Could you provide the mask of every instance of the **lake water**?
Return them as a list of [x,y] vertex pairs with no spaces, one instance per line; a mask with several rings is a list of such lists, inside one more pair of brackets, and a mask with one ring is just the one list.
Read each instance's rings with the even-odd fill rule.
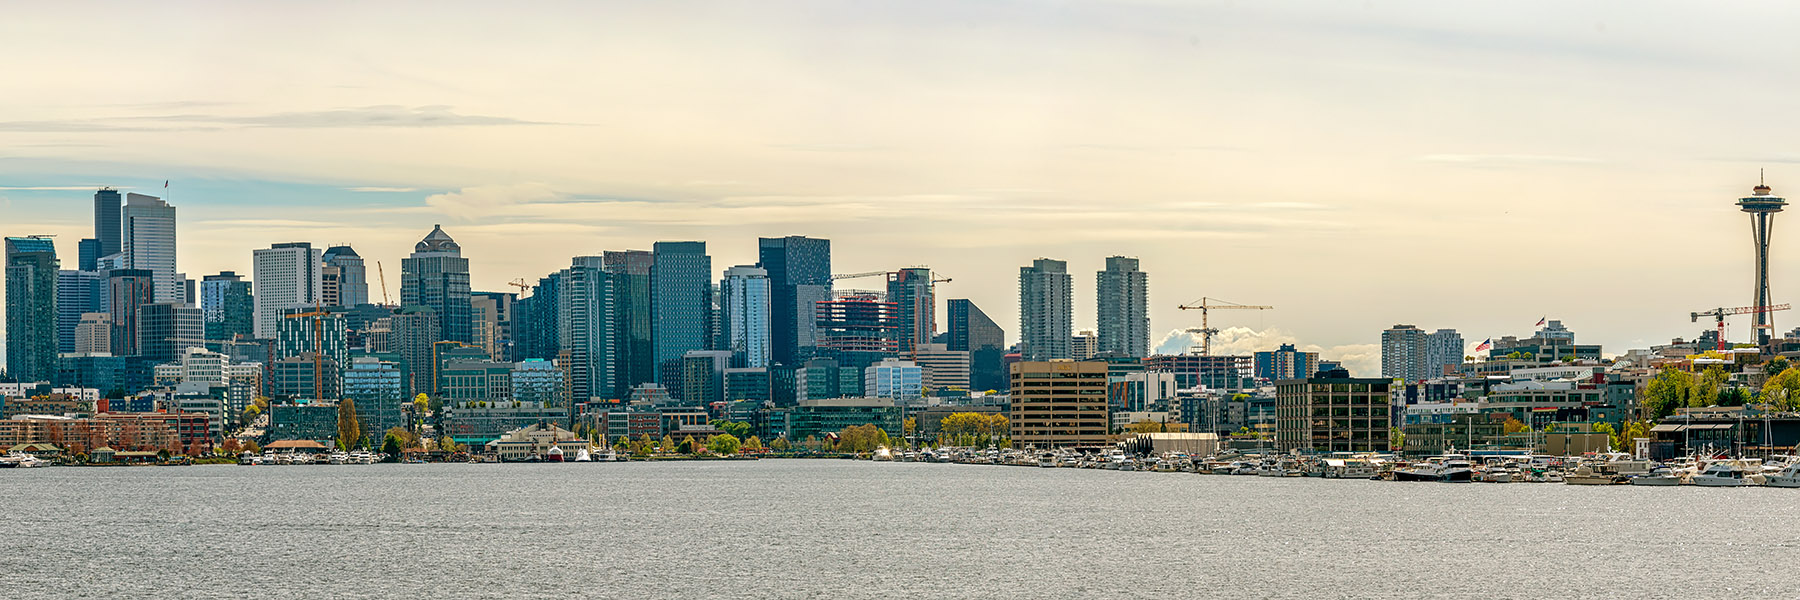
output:
[[1,471],[0,595],[9,598],[650,598],[1352,598],[1383,597],[1534,598],[1792,598],[1800,596],[1800,490],[1407,483],[821,460],[769,460],[731,463],[71,468]]

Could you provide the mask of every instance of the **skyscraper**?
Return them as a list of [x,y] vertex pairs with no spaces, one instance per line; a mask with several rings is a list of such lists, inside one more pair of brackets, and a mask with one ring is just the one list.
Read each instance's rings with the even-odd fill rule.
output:
[[401,297],[403,305],[416,305],[431,307],[438,316],[441,328],[440,341],[466,342],[472,341],[473,329],[470,301],[471,292],[469,262],[460,255],[460,246],[437,225],[416,245],[413,253],[402,261]]
[[340,245],[327,248],[322,255],[322,264],[328,268],[334,268],[336,272],[337,292],[335,303],[328,302],[332,299],[328,298],[326,303],[337,306],[352,307],[369,302],[365,262],[350,245]]
[[732,366],[742,368],[764,368],[771,364],[770,314],[769,307],[771,289],[765,269],[749,266],[736,266],[726,270],[720,286],[725,349],[733,352]]
[[631,389],[639,385],[656,381],[656,362],[654,351],[652,276],[654,253],[640,250],[608,251],[602,253],[603,269],[613,276],[617,294],[614,362],[616,366],[614,393],[621,398],[628,396]]
[[1007,390],[1009,379],[1004,360],[1006,347],[1004,332],[997,324],[968,299],[952,299],[947,302],[949,329],[948,349],[952,351],[965,351],[969,353],[970,389],[975,390]]
[[76,352],[76,330],[84,314],[107,311],[107,273],[98,271],[65,269],[58,272],[57,289],[57,322],[58,352]]
[[273,339],[276,334],[276,325],[282,310],[295,307],[314,307],[323,303],[321,253],[307,242],[274,243],[269,249],[258,249],[253,252],[253,278],[255,286],[254,334],[257,339]]
[[1149,323],[1147,309],[1147,273],[1139,270],[1139,259],[1120,256],[1105,258],[1105,269],[1096,273],[1098,338],[1097,352],[1139,358],[1149,355]]
[[[122,253],[121,196],[119,192],[111,188],[102,188],[94,194],[94,229],[97,246],[97,255],[96,259]],[[93,270],[90,266],[83,270]]]
[[672,394],[679,396],[677,376],[680,372],[682,360],[687,352],[710,349],[712,339],[711,324],[712,293],[710,256],[706,253],[705,241],[666,241],[654,243],[651,276],[653,355],[657,369],[658,382],[670,388]]
[[617,398],[615,368],[617,321],[617,291],[613,275],[605,271],[602,256],[581,256],[573,258],[571,266],[560,273],[558,320],[559,343],[568,365],[568,381],[574,402],[587,402],[593,399]]
[[154,273],[148,270],[134,269],[117,269],[109,272],[109,288],[108,292],[109,308],[113,321],[111,351],[114,356],[136,356],[140,354],[139,335],[140,314],[142,307],[154,303]]
[[56,360],[58,351],[57,306],[57,284],[60,264],[56,256],[53,240],[48,237],[6,237],[5,241],[6,341],[7,373],[18,382],[50,381],[56,374]]
[[887,285],[888,301],[895,303],[899,311],[899,326],[897,338],[900,354],[911,355],[918,344],[928,344],[936,334],[934,286],[930,268],[906,268],[889,273]]
[[121,242],[126,268],[145,270],[153,272],[155,302],[164,303],[186,303],[185,285],[176,268],[176,209],[160,198],[128,192],[126,204],[121,211]]
[[198,308],[181,303],[150,303],[139,305],[137,319],[137,354],[148,361],[165,362],[177,360],[188,347],[204,347],[204,323]]
[[1382,335],[1382,377],[1414,382],[1428,378],[1428,370],[1426,366],[1426,332],[1412,325],[1399,324],[1384,331]]
[[[1760,182],[1753,190],[1753,195],[1739,199],[1737,204],[1742,212],[1750,213],[1755,251],[1754,275],[1755,279],[1754,302],[1751,307],[1759,308],[1771,305],[1768,271],[1768,255],[1772,220],[1775,213],[1782,212],[1786,203],[1783,198],[1772,195],[1771,188]],[[1753,311],[1754,325],[1758,343],[1766,343],[1773,331],[1772,314],[1766,310]]]
[[436,337],[441,330],[434,311],[426,306],[402,306],[389,318],[392,338],[391,347],[399,356],[402,380],[408,399],[419,393],[429,393],[434,389],[436,370],[433,348]]
[[1439,329],[1432,333],[1426,334],[1425,345],[1425,366],[1427,379],[1444,376],[1445,367],[1453,367],[1462,364],[1464,345],[1464,339],[1455,329]]
[[240,335],[254,336],[255,305],[252,295],[251,283],[232,271],[223,271],[215,275],[206,275],[201,283],[199,302],[205,324],[206,340],[231,340]]
[[1021,267],[1019,277],[1022,361],[1041,361],[1072,358],[1072,311],[1071,280],[1064,261],[1041,258],[1035,260],[1032,266]]
[[759,266],[767,271],[771,287],[771,340],[773,361],[785,365],[796,365],[817,342],[814,304],[830,300],[831,282],[831,253],[830,240],[800,236],[789,236],[781,238],[759,238]]

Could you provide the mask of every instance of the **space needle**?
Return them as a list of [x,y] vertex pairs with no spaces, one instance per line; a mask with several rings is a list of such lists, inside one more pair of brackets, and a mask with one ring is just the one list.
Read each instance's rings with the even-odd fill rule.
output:
[[1770,306],[1769,266],[1768,255],[1773,214],[1783,211],[1787,201],[1780,197],[1772,195],[1772,189],[1759,179],[1759,183],[1753,190],[1753,194],[1738,200],[1737,204],[1743,212],[1750,213],[1755,247],[1755,275],[1754,322],[1759,342],[1766,343],[1773,333],[1772,316],[1765,308]]

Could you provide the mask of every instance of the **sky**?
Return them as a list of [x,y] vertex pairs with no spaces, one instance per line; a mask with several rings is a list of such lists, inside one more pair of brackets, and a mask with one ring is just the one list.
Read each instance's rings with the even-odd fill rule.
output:
[[[1138,256],[1149,275],[1153,344],[1179,351],[1199,316],[1175,306],[1204,297],[1277,308],[1214,313],[1222,351],[1264,350],[1286,341],[1344,360],[1359,375],[1379,372],[1379,332],[1397,323],[1460,330],[1471,347],[1487,337],[1528,336],[1541,316],[1556,319],[1611,353],[1698,334],[1691,311],[1753,303],[1748,218],[1733,207],[1764,172],[1777,193],[1800,193],[1800,37],[1782,34],[1800,21],[1793,3],[1011,1],[383,3],[55,3],[11,7],[0,25],[0,234],[53,234],[68,265],[78,239],[92,236],[91,189],[101,185],[166,197],[180,209],[179,266],[191,277],[250,268],[251,250],[279,242],[347,243],[394,274],[387,287],[397,300],[399,260],[438,222],[462,245],[476,289],[500,290],[566,266],[571,256],[682,239],[706,240],[716,269],[754,263],[757,236],[807,235],[832,239],[837,273],[928,265],[954,281],[939,285],[939,299],[970,298],[1017,339],[1017,268],[1040,256],[1067,260],[1075,281],[1075,328],[1094,326],[1094,275],[1108,255]],[[1777,217],[1771,264],[1774,301],[1800,300],[1800,238],[1790,235]],[[1796,313],[1776,313],[1782,331],[1800,324]],[[1737,317],[1727,334],[1743,340],[1748,322]]]

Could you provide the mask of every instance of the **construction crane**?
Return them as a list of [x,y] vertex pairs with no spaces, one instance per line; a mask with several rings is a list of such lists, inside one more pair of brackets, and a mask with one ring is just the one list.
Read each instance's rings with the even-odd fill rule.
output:
[[1191,328],[1185,331],[1192,333],[1197,333],[1203,335],[1202,356],[1210,356],[1211,345],[1214,335],[1220,331],[1210,327],[1209,318],[1209,311],[1216,309],[1266,310],[1275,308],[1272,306],[1239,304],[1204,297],[1199,300],[1178,307],[1183,310],[1200,310],[1202,315],[1202,327],[1197,329]]
[[[843,274],[832,274],[828,280],[833,281],[848,279],[855,279],[889,275],[893,272],[887,271],[875,271],[871,272],[866,272]],[[952,278],[939,276],[933,273],[932,283],[944,283],[951,282]],[[930,267],[919,267],[928,269]]]
[[1786,310],[1790,308],[1789,303],[1756,307],[1719,308],[1690,313],[1691,322],[1698,322],[1698,319],[1704,316],[1710,316],[1716,318],[1717,330],[1716,350],[1722,350],[1726,349],[1725,330],[1725,317],[1731,315],[1766,313],[1770,312]]
[[388,294],[388,289],[385,282],[385,273],[381,263],[377,260],[378,273],[380,280],[383,303],[384,306],[392,306],[392,304]]
[[516,280],[508,282],[508,285],[519,288],[519,294],[524,295],[527,291],[533,287],[533,286],[527,283],[526,279],[521,278]]

